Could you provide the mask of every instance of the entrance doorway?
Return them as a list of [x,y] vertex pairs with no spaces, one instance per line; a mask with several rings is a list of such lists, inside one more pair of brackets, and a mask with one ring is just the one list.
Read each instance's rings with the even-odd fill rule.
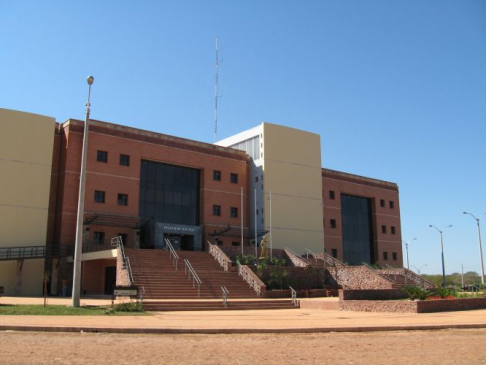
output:
[[194,236],[192,235],[183,235],[165,234],[164,237],[168,239],[176,251],[177,250],[182,250],[193,251],[194,249]]
[[114,288],[116,284],[116,266],[108,266],[110,267],[105,267],[105,289],[104,291],[106,295],[112,295],[113,293]]

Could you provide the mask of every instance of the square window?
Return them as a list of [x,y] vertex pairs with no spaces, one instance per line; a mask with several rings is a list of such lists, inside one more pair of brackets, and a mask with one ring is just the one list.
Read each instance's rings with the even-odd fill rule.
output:
[[396,230],[394,226],[391,226],[391,234],[394,234],[392,235],[396,234]]
[[240,246],[240,242],[233,241],[232,244],[232,246]]
[[390,209],[394,209],[394,202],[393,201],[389,201],[389,207]]
[[214,170],[213,173],[213,180],[216,181],[221,181],[221,171],[217,170]]
[[385,200],[384,199],[380,199],[380,207],[385,207]]
[[230,176],[230,182],[234,184],[237,184],[238,182],[238,174],[234,173],[231,173]]
[[334,200],[335,198],[335,192],[331,190],[329,192],[329,199]]
[[126,194],[120,194],[122,193],[118,194],[118,205],[122,205],[127,206],[128,204],[128,195]]
[[383,252],[383,260],[388,260],[388,252]]
[[384,225],[381,226],[382,232],[384,234],[388,233],[387,232],[387,227]]
[[395,252],[392,253],[393,259],[395,261],[397,261],[397,253]]
[[337,258],[337,249],[334,249],[334,247],[331,251],[332,256],[333,258]]
[[94,197],[95,202],[98,203],[105,203],[105,191],[101,191],[95,190]]
[[97,232],[95,231],[93,236],[93,240],[95,244],[102,245],[104,244],[105,234],[104,232]]
[[255,182],[258,182],[258,176],[255,176]]
[[108,156],[108,152],[106,151],[102,151],[98,150],[97,153],[97,161],[100,162],[107,163]]
[[130,157],[129,155],[121,154],[120,155],[120,165],[125,166],[129,166],[130,164]]
[[218,239],[216,242],[217,245],[222,246],[223,245],[223,241]]
[[237,218],[238,216],[238,208],[236,207],[231,207],[230,210],[230,217],[233,218]]
[[220,216],[221,214],[221,206],[219,205],[213,205],[213,216]]
[[330,219],[330,227],[332,228],[336,228],[337,226],[336,220],[334,219]]

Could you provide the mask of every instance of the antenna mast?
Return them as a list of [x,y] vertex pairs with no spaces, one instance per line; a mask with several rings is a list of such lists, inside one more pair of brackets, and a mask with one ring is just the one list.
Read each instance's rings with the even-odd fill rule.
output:
[[217,142],[217,138],[218,118],[218,99],[219,95],[218,91],[219,75],[219,62],[220,64],[218,52],[219,42],[219,36],[217,36],[216,39],[216,61],[215,66],[216,64],[215,81],[215,100],[214,121],[214,142]]

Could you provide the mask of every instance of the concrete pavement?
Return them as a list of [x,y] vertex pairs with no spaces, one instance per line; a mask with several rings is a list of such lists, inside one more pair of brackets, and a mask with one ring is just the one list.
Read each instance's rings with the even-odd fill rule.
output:
[[[480,310],[419,314],[397,313],[344,312],[336,310],[304,309],[289,309],[285,310],[270,310],[183,312],[155,312],[149,316],[20,316],[7,315],[0,316],[0,330],[33,331],[96,332],[129,333],[291,333],[348,332],[443,329],[448,328],[486,328],[486,310]],[[9,298],[1,297],[0,304],[43,304],[43,298]],[[104,299],[81,299],[81,305],[109,305],[112,301]],[[72,301],[68,298],[49,298],[49,304],[70,305]],[[323,301],[324,307],[337,300],[334,298],[303,299],[303,301]]]

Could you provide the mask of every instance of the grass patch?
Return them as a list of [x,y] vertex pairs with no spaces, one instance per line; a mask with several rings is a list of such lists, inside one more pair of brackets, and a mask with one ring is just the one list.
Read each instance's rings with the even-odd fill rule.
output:
[[151,315],[146,312],[136,311],[118,311],[118,310],[101,306],[93,306],[75,307],[59,305],[48,305],[45,307],[42,305],[0,305],[0,315],[37,315],[60,316],[101,316],[105,315],[126,316],[130,316]]

